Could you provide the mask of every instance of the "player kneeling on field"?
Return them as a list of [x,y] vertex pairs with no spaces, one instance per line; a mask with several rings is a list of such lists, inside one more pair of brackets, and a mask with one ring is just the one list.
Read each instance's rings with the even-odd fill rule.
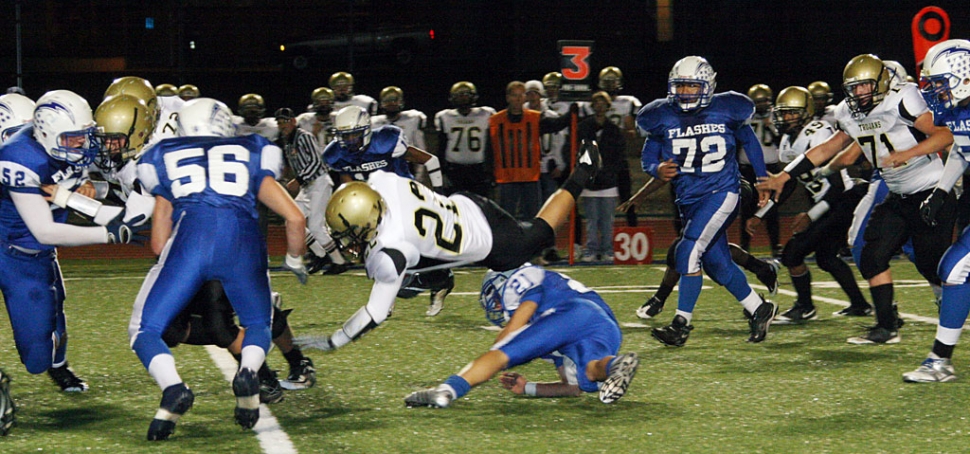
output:
[[639,362],[636,353],[618,354],[622,337],[618,323],[611,309],[596,292],[562,274],[527,264],[522,267],[501,273],[491,271],[486,274],[479,299],[490,322],[503,327],[491,349],[435,388],[415,392],[404,398],[408,407],[425,406],[442,408],[468,393],[471,387],[483,383],[502,370],[524,364],[538,358],[553,360],[562,379],[559,383],[531,383],[517,373],[505,373],[501,379],[503,386],[517,394],[546,397],[578,396],[583,392],[598,392],[602,403],[612,403],[624,395],[636,372]]

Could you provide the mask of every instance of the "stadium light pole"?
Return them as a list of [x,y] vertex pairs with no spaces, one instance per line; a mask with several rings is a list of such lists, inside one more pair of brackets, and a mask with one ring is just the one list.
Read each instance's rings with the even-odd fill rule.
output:
[[21,0],[17,0],[15,4],[15,19],[16,41],[16,60],[17,82],[18,87],[23,88],[22,71],[22,51],[21,20]]

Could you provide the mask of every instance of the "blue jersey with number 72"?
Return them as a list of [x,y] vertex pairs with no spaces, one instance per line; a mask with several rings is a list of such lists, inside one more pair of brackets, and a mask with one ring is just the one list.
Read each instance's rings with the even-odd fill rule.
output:
[[181,137],[162,140],[147,150],[139,160],[137,168],[138,179],[153,195],[162,196],[173,204],[173,219],[177,219],[186,208],[200,204],[219,207],[232,207],[257,219],[256,200],[263,177],[270,176],[275,179],[280,175],[282,163],[282,152],[278,147],[259,135],[250,135],[239,137]]
[[[649,134],[642,158],[644,168],[672,159],[679,167],[678,175],[671,181],[677,197],[677,204],[689,204],[712,193],[721,192],[738,193],[740,181],[737,158],[737,147],[742,144],[749,156],[755,153],[761,157],[761,148],[749,125],[744,124],[754,111],[754,104],[748,97],[735,92],[714,94],[709,105],[702,109],[683,113],[666,98],[656,100],[645,106],[637,115],[637,126]],[[651,142],[660,146],[649,147]]]

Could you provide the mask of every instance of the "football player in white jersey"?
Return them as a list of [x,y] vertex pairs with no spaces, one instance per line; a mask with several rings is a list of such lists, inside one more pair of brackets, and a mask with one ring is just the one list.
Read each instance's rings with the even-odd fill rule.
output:
[[815,105],[815,113],[814,118],[817,120],[823,120],[835,126],[836,123],[834,111],[836,106],[832,103],[834,96],[828,83],[824,81],[814,81],[806,87],[812,94]]
[[[598,85],[600,89],[607,92],[612,99],[610,110],[607,113],[607,117],[622,130],[626,133],[628,143],[642,142],[636,124],[636,116],[642,106],[641,100],[633,96],[619,94],[623,87],[623,75],[619,68],[612,66],[608,66],[600,71],[598,78]],[[628,200],[632,194],[632,185],[628,160],[624,158],[620,161],[621,167],[618,171],[617,184],[621,200]],[[628,226],[637,226],[636,208],[632,207],[626,211],[626,221]],[[587,103],[587,115],[593,114],[591,105]]]
[[579,195],[602,165],[596,144],[586,142],[573,172],[561,188],[550,198],[532,221],[520,223],[490,199],[466,192],[446,197],[417,182],[389,172],[372,172],[366,182],[355,181],[342,185],[331,198],[326,211],[327,223],[333,238],[347,254],[363,259],[368,276],[375,281],[367,303],[330,336],[298,339],[298,344],[331,351],[355,340],[387,319],[406,275],[410,273],[452,268],[466,264],[477,263],[498,271],[517,268],[555,242],[555,229],[565,222]]
[[257,134],[266,138],[271,141],[275,141],[278,136],[278,127],[274,117],[264,117],[266,110],[266,106],[262,96],[254,93],[244,94],[239,100],[237,112],[239,116],[233,116],[233,122],[236,128],[236,132],[237,136],[243,136],[251,134]]
[[319,87],[311,93],[311,103],[308,107],[308,111],[300,114],[296,118],[298,127],[313,134],[317,139],[319,144],[328,144],[333,138],[333,105],[335,97],[333,91],[327,87]]
[[[782,167],[779,163],[778,148],[778,142],[780,135],[775,128],[772,115],[773,91],[767,84],[755,84],[748,89],[747,96],[755,103],[755,112],[749,119],[747,123],[752,127],[761,144],[767,170],[771,173],[778,173]],[[778,257],[781,252],[779,215],[777,208],[767,212],[763,218],[773,256]],[[753,186],[757,181],[754,170],[744,151],[740,149],[738,155],[739,166],[742,176]],[[739,246],[745,250],[750,250],[751,229],[741,229]],[[741,219],[741,226],[747,225],[749,218],[742,214]],[[796,187],[792,183],[787,190],[788,195]]]
[[[838,255],[853,217],[854,208],[865,193],[868,185],[862,180],[853,180],[844,169],[826,177],[818,177],[815,172],[799,175],[797,179],[807,191],[813,202],[812,208],[795,216],[792,229],[794,233],[781,252],[781,262],[788,268],[797,296],[794,306],[774,319],[773,324],[794,324],[817,318],[817,311],[812,300],[811,275],[804,259],[814,252],[818,267],[831,274],[848,296],[852,307],[858,312],[871,313],[871,307],[860,290],[851,269]],[[803,87],[792,86],[780,91],[773,109],[775,128],[782,135],[779,147],[780,162],[790,163],[809,149],[823,142],[835,133],[833,126],[822,120],[813,120],[814,104],[811,93]],[[761,218],[774,202],[760,209],[752,220]]]
[[[801,175],[849,148],[838,166],[854,161],[861,154],[879,170],[890,192],[885,201],[873,209],[866,231],[859,268],[864,278],[868,280],[878,322],[865,335],[848,339],[849,343],[860,344],[896,343],[900,341],[898,320],[893,301],[893,282],[889,265],[892,257],[907,241],[912,240],[916,267],[926,279],[937,284],[941,282],[936,269],[941,257],[950,244],[955,214],[955,199],[950,195],[941,208],[935,226],[928,226],[919,216],[920,203],[930,195],[944,173],[939,153],[953,144],[953,135],[947,128],[933,125],[933,116],[915,84],[905,84],[891,89],[891,74],[879,58],[868,53],[851,59],[843,71],[843,86],[847,96],[836,108],[839,130],[826,141],[812,148],[787,166],[785,171],[758,185],[764,202],[771,193],[778,191],[794,175]],[[828,169],[838,169],[829,163]]]
[[333,90],[335,98],[333,108],[334,112],[350,105],[355,105],[367,111],[369,115],[373,116],[377,115],[378,109],[378,102],[373,98],[367,95],[361,94],[354,94],[354,77],[349,73],[340,71],[333,74],[329,80],[329,86]]
[[487,167],[490,160],[486,158],[487,143],[489,132],[489,118],[496,113],[493,108],[485,106],[475,106],[478,98],[477,89],[472,82],[461,81],[452,85],[448,99],[454,108],[439,111],[434,118],[434,125],[439,137],[437,155],[442,158],[444,175],[449,179],[452,192],[467,191],[484,196],[488,196],[492,172]]
[[[415,109],[402,110],[404,106],[403,90],[396,86],[388,86],[381,90],[379,97],[380,107],[383,114],[371,117],[372,129],[389,124],[400,128],[407,143],[423,150],[427,148],[424,134],[424,130],[427,124],[427,118],[424,113]],[[427,184],[429,180],[424,165],[412,164],[412,172],[417,180]]]

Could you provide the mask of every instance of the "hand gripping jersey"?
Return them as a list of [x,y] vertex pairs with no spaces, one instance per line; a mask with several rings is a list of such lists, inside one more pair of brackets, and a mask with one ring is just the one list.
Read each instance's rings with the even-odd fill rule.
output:
[[[488,222],[480,209],[474,202],[463,196],[444,197],[415,181],[385,172],[373,172],[367,181],[385,200],[385,213],[377,234],[365,253],[365,265],[370,277],[382,275],[377,268],[390,263],[375,259],[379,252],[386,249],[398,250],[405,256],[408,271],[423,271],[431,262],[418,263],[424,258],[449,264],[436,268],[449,268],[461,264],[477,262],[484,259],[492,249],[492,233]],[[394,275],[399,274],[393,270],[384,270]]]
[[391,172],[406,178],[413,179],[408,163],[403,157],[407,150],[408,146],[401,129],[392,125],[386,125],[372,130],[372,135],[370,143],[362,152],[355,153],[350,151],[336,140],[331,141],[324,150],[324,160],[330,168],[342,174],[349,174],[356,180],[366,180],[368,175],[379,170],[387,172]]
[[865,156],[880,172],[890,191],[902,195],[912,194],[935,187],[942,174],[943,164],[937,153],[912,158],[903,165],[896,168],[879,168],[880,162],[894,152],[907,150],[915,146],[926,136],[913,127],[915,120],[929,109],[915,84],[903,84],[890,89],[884,100],[875,107],[863,118],[859,120],[854,119],[845,101],[841,102],[835,110],[839,128],[853,138],[861,147]]
[[727,191],[738,194],[740,182],[737,158],[737,142],[736,133],[742,128],[750,128],[745,123],[754,111],[754,103],[744,95],[732,91],[713,95],[709,105],[698,111],[682,113],[665,98],[654,100],[643,108],[637,116],[637,125],[650,136],[646,140],[661,143],[660,162],[671,159],[680,166],[679,175],[671,181],[677,196],[677,204],[687,204],[715,192]]
[[[0,242],[32,250],[50,251],[56,246],[41,244],[31,233],[10,197],[10,192],[16,192],[46,195],[40,186],[50,184],[61,184],[75,191],[87,178],[86,170],[50,157],[42,145],[33,139],[33,127],[29,125],[21,129],[7,140],[0,149],[0,183],[2,190],[0,197]],[[54,221],[58,223],[66,223],[69,210],[50,205]]]
[[407,143],[425,151],[426,145],[424,138],[424,130],[427,120],[426,114],[414,109],[410,109],[401,112],[399,117],[393,121],[389,121],[386,115],[378,115],[371,118],[372,127],[375,128],[389,124],[399,127],[402,131]]
[[163,140],[148,150],[139,161],[137,168],[138,178],[147,191],[170,200],[173,205],[173,220],[178,220],[183,211],[195,205],[203,204],[218,207],[231,207],[257,219],[256,198],[264,176],[278,178],[282,169],[282,151],[259,134],[232,138],[208,137],[182,137]]
[[[779,157],[781,162],[787,164],[810,149],[820,144],[836,133],[834,128],[822,119],[810,122],[795,135],[786,134],[782,136],[779,148]],[[814,171],[795,176],[798,180],[807,190],[815,203],[822,201],[830,192],[834,196],[852,188],[854,184],[846,169],[842,169],[838,173],[831,175],[827,178],[817,179]]]
[[473,107],[468,115],[461,115],[457,109],[448,109],[440,111],[435,115],[435,129],[440,133],[446,135],[447,143],[445,155],[443,159],[448,162],[464,165],[477,164],[483,164],[485,157],[485,149],[489,128],[489,118],[496,113],[492,107]]

